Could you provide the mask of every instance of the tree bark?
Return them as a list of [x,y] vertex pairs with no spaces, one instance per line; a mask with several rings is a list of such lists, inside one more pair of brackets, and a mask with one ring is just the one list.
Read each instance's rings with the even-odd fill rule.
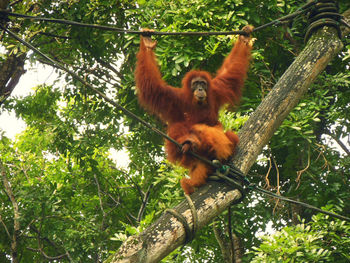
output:
[[9,0],[0,0],[0,9],[6,9],[8,6]]
[[1,158],[0,161],[0,171],[5,191],[5,192],[9,198],[13,207],[13,232],[11,236],[10,232],[5,224],[6,223],[1,220],[3,225],[5,229],[7,234],[11,241],[11,255],[12,261],[13,263],[17,263],[19,262],[18,253],[18,243],[20,228],[20,215],[18,203],[12,190],[11,184],[10,183],[7,177],[5,168],[3,164]]
[[233,252],[230,245],[231,245],[230,242],[228,242],[225,236],[223,229],[215,225],[214,225],[213,229],[215,237],[219,245],[224,263],[232,263],[234,262],[233,257]]
[[[239,133],[240,141],[237,152],[232,161],[236,167],[247,173],[264,146],[270,139],[289,113],[297,104],[310,85],[331,60],[340,52],[343,46],[334,28],[324,27],[313,34],[304,49],[282,76],[268,95],[264,99]],[[153,262],[158,262],[176,248],[185,242],[185,234],[182,224],[168,213],[164,213],[158,220],[139,235],[131,236],[123,243],[110,262],[119,263],[138,262],[142,263]],[[241,197],[240,192],[220,183],[213,182],[206,185],[195,192],[191,197],[198,212],[198,229],[203,227],[235,201]],[[185,200],[174,209],[184,215],[191,227],[193,218]],[[350,18],[350,12],[347,12],[346,19]],[[343,28],[343,33],[348,34],[347,29]]]
[[21,76],[25,73],[24,66],[25,61],[26,57],[26,53],[21,53],[23,54],[17,55],[13,54],[9,55],[4,62],[0,64],[0,106],[11,94],[14,89],[18,83]]

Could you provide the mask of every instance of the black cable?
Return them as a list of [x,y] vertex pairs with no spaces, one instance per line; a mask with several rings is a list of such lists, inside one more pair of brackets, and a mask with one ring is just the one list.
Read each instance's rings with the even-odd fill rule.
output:
[[[65,67],[58,62],[52,59],[46,55],[29,43],[22,39],[17,35],[11,31],[0,25],[0,28],[3,30],[15,39],[36,53],[41,56],[54,66],[66,72],[74,78],[95,92],[109,103],[114,106],[120,110],[126,115],[136,120],[142,124],[156,133],[162,136],[168,140],[173,143],[180,149],[182,148],[182,145],[166,134],[142,119],[116,102],[107,97],[106,95],[94,87],[83,79],[78,75]],[[205,163],[214,167],[215,168],[220,168],[209,160],[201,156],[190,150],[188,153],[189,154]]]
[[15,39],[42,57],[49,62],[54,66],[66,72],[70,75],[95,92],[101,97],[114,106],[130,117],[135,119],[144,125],[158,134],[164,137],[179,147],[183,147],[182,146],[166,134],[153,126],[122,106],[118,103],[114,101],[109,98],[103,93],[97,89],[93,87],[90,83],[87,82],[78,75],[72,71],[62,65],[58,62],[52,59],[46,55],[29,43],[25,41],[11,31],[0,25],[0,28],[3,30]]
[[[239,175],[233,179],[231,179],[232,173],[222,173],[218,172],[213,176],[209,176],[209,179],[213,179],[215,182],[215,175],[229,184],[233,186],[241,192],[242,196],[236,203],[238,203],[243,200],[246,194],[251,190],[285,201],[290,203],[297,204],[315,211],[321,213],[346,221],[350,222],[350,218],[327,211],[303,202],[291,199],[274,193],[265,189],[259,187],[252,183],[251,184],[239,169],[235,168],[234,175]],[[234,180],[238,179],[238,181]]]
[[[153,126],[136,115],[108,97],[83,79],[78,75],[65,67],[58,62],[52,59],[46,55],[29,43],[25,41],[18,36],[17,35],[0,24],[0,28],[10,35],[12,37],[30,49],[44,58],[48,61],[54,66],[66,72],[86,86],[98,94],[98,95],[130,117],[138,121],[153,131],[162,136],[173,143],[179,148],[181,149],[183,146],[163,132]],[[229,169],[228,175],[232,176],[241,180],[242,184],[253,190],[255,190],[270,196],[296,204],[304,206],[311,209],[343,220],[350,221],[350,218],[338,215],[318,208],[302,202],[297,201],[278,195],[249,183],[246,177],[239,169],[232,165],[230,165],[228,169]],[[202,161],[205,163],[210,165],[217,169],[223,167],[222,165],[218,164],[207,159],[189,150],[189,154]],[[229,179],[227,180],[232,184],[237,185],[237,183]],[[305,6],[311,7],[311,3],[310,3]],[[241,189],[241,186],[236,188]],[[242,190],[242,195],[244,195]]]
[[[34,16],[27,15],[10,12],[7,10],[0,10],[0,15],[2,14],[8,17],[13,17],[25,19],[55,23],[61,24],[70,25],[81,27],[91,28],[116,32],[121,33],[144,35],[150,36],[151,35],[170,35],[193,36],[198,36],[221,35],[244,35],[248,34],[243,30],[229,31],[205,32],[169,32],[151,31],[143,32],[145,31],[130,30],[107,25],[87,24],[79,22],[69,20],[50,18]],[[290,20],[306,12],[317,2],[311,1],[300,8],[295,12],[282,17],[268,23],[255,28],[252,32],[256,32],[269,26],[279,24],[284,21]]]
[[145,32],[143,31],[131,30],[110,26],[94,24],[87,24],[79,22],[69,20],[49,18],[35,16],[31,16],[22,14],[14,13],[2,10],[0,10],[0,14],[2,14],[13,17],[25,19],[30,19],[32,20],[48,22],[61,24],[70,25],[81,27],[91,28],[116,32],[121,33],[135,34],[142,35],[181,35],[188,36],[219,35],[229,35],[240,34],[245,36],[246,32],[242,30],[232,31],[207,32],[166,32],[154,31],[150,32],[150,31]]
[[189,243],[190,242],[194,239],[197,232],[198,226],[198,216],[197,211],[192,200],[189,195],[185,194],[185,197],[188,204],[189,205],[192,217],[192,222],[193,224],[192,231],[186,219],[184,216],[174,209],[166,209],[165,212],[167,212],[171,214],[181,222],[184,227],[185,233],[185,244]]
[[272,192],[259,187],[253,184],[250,187],[254,190],[258,192],[260,192],[266,195],[291,203],[303,206],[312,210],[337,218],[341,220],[347,221],[350,222],[350,218],[340,215],[324,210],[321,209],[306,203],[298,201],[279,195],[276,194]]
[[322,0],[312,7],[308,15],[308,26],[305,34],[304,41],[306,43],[313,33],[319,29],[325,26],[332,27],[336,29],[339,37],[341,40],[342,36],[340,27],[340,23],[344,23],[342,18],[344,17],[339,13],[339,7],[337,2],[332,0]]

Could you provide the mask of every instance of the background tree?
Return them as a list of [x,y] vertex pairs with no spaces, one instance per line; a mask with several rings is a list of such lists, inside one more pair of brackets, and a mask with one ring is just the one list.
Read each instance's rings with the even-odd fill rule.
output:
[[[176,205],[183,197],[178,182],[185,172],[169,165],[164,159],[162,139],[102,100],[93,92],[61,71],[57,71],[64,83],[58,81],[53,87],[44,85],[37,87],[31,96],[3,100],[2,112],[14,110],[27,124],[26,130],[13,141],[1,134],[0,153],[0,169],[2,178],[0,216],[0,262],[38,262],[52,260],[81,262],[99,262],[104,260],[119,247],[126,236],[140,232],[160,215],[164,209]],[[328,205],[338,213],[349,214],[349,127],[349,71],[350,45],[345,37],[345,48],[339,57],[331,63],[313,85],[301,102],[283,123],[264,150],[250,172],[251,181],[287,196],[302,200],[319,207]],[[14,1],[10,7],[13,12],[79,21],[84,23],[107,24],[129,29],[152,28],[163,31],[221,31],[239,29],[245,24],[260,25],[292,12],[305,3],[304,1],[173,1],[122,1]],[[7,27],[84,78],[137,115],[161,128],[160,123],[139,108],[134,91],[133,73],[139,36],[10,18]],[[234,258],[234,262],[249,261],[255,253],[244,253],[262,242],[256,234],[263,232],[268,224],[279,230],[286,225],[292,226],[301,223],[299,218],[303,218],[305,223],[311,221],[312,211],[252,194],[230,212],[224,212],[213,225],[202,229],[195,240],[183,250],[174,252],[163,262],[203,262]],[[305,30],[305,17],[300,17],[293,22],[257,32],[252,64],[246,85],[243,102],[236,113],[224,110],[220,116],[227,129],[239,129],[302,49]],[[233,40],[228,36],[192,37],[158,36],[157,54],[166,81],[175,86],[189,69],[199,67],[214,72],[230,49]],[[25,59],[29,63],[36,61],[47,63],[2,32],[1,65],[5,65],[12,57]],[[310,224],[310,229],[288,227],[286,231],[289,241],[298,233],[311,236],[328,223],[319,223],[321,219]],[[347,225],[326,238],[318,236],[317,250],[326,239],[336,245],[350,237]],[[118,167],[118,160],[111,160],[110,149],[127,151],[130,159],[129,167]],[[15,71],[0,83],[2,88],[16,78]],[[341,13],[350,8],[346,0],[339,1]],[[348,245],[341,248],[346,255]],[[228,250],[225,242],[235,249]],[[337,260],[347,259],[340,254]],[[306,251],[306,243],[301,244]]]

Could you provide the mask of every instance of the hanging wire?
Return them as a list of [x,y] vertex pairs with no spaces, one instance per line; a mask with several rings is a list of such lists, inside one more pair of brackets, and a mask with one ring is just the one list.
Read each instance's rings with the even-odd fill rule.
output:
[[118,103],[109,98],[103,93],[94,87],[74,72],[65,67],[58,62],[52,59],[46,55],[29,43],[20,38],[20,37],[8,29],[0,25],[0,28],[22,44],[36,53],[41,56],[51,64],[56,67],[64,71],[98,94],[101,97],[112,105],[114,106],[130,117],[131,117],[138,121],[155,132],[169,140],[173,143],[180,147],[180,145],[174,140],[168,136],[163,132],[153,126],[122,106]]
[[[148,36],[153,35],[168,35],[175,36],[173,35],[188,36],[198,36],[221,35],[245,35],[247,34],[244,30],[228,31],[221,31],[213,32],[215,31],[207,32],[172,32],[150,31],[142,31],[125,29],[107,25],[89,24],[68,20],[42,17],[26,15],[17,13],[10,12],[7,10],[0,10],[0,14],[7,17],[14,17],[22,19],[27,19],[46,22],[83,27],[111,31],[119,33],[135,34]],[[291,20],[296,17],[302,14],[307,12],[311,7],[317,3],[316,1],[311,1],[298,9],[296,12],[287,15],[260,26],[254,29],[253,32],[255,32],[270,26],[280,24],[285,21]]]
[[47,22],[60,24],[69,25],[80,27],[90,28],[102,30],[111,31],[119,33],[135,34],[142,35],[177,35],[190,36],[221,35],[232,35],[237,34],[244,35],[247,33],[243,30],[231,31],[207,32],[162,32],[158,31],[146,32],[142,31],[125,29],[112,26],[105,25],[91,24],[83,23],[69,20],[49,18],[34,16],[27,15],[9,12],[5,10],[0,10],[0,14],[6,15],[10,17],[14,17],[24,19],[29,19],[31,20]]
[[[222,177],[223,179],[231,184],[235,185],[244,196],[242,185],[246,187],[249,190],[254,190],[273,197],[292,203],[297,204],[321,213],[343,220],[350,221],[350,218],[326,211],[311,205],[284,197],[259,187],[254,184],[250,183],[246,177],[239,169],[232,165],[227,166],[214,161],[211,161],[199,155],[192,151],[188,151],[189,154],[207,164],[217,169],[229,170]],[[102,92],[98,90],[75,73],[49,57],[29,43],[20,38],[20,37],[0,24],[0,28],[12,37],[28,48],[41,56],[51,64],[56,67],[64,71],[76,79],[96,93],[106,101],[120,110],[126,115],[136,120],[145,126],[173,143],[180,149],[183,146],[163,132],[153,126],[108,97]],[[291,19],[305,12],[317,2],[313,1],[298,9],[301,10],[294,13],[278,19],[262,26],[257,27],[255,31],[260,30],[268,26],[279,23],[285,20]],[[113,30],[117,31],[120,30],[113,27],[78,23],[78,22],[69,21],[71,25],[82,26],[86,26],[100,29]],[[38,18],[38,20],[60,23],[66,23],[66,20],[42,18]],[[121,29],[123,33],[146,34],[142,31],[132,31]],[[185,33],[182,32],[158,32],[160,35],[169,34],[181,35]],[[210,33],[217,34],[225,32],[185,32],[191,34],[191,33],[202,34]],[[155,35],[158,33],[156,32],[147,32],[147,34],[151,33]],[[30,19],[36,19],[36,17],[31,17]],[[28,16],[24,16],[23,18],[28,18]],[[0,14],[3,13],[0,9]],[[15,14],[6,12],[8,14]]]
[[[122,106],[118,103],[109,98],[102,92],[97,89],[74,72],[65,67],[58,62],[52,59],[46,55],[29,43],[20,38],[20,37],[8,29],[0,25],[0,28],[22,44],[33,51],[41,56],[51,64],[55,67],[59,68],[69,74],[73,77],[92,90],[109,103],[114,106],[121,111],[126,115],[136,120],[141,123],[145,126],[168,140],[176,145],[180,150],[183,146],[166,134],[139,117],[135,114]],[[209,165],[213,165],[211,161],[197,154],[192,151],[189,151],[189,154]],[[216,169],[218,167],[215,165]]]
[[[94,87],[83,79],[78,75],[65,67],[58,62],[52,59],[46,55],[29,43],[25,41],[18,36],[16,34],[0,25],[0,28],[10,35],[12,37],[36,53],[41,56],[49,62],[54,66],[66,72],[86,86],[95,92],[109,103],[114,106],[120,110],[125,114],[130,117],[138,121],[153,131],[167,139],[173,143],[181,149],[182,145],[173,139],[163,132],[153,126],[139,117],[116,102],[107,97],[106,95]],[[224,180],[225,180],[232,184],[237,186],[238,190],[239,189],[243,188],[238,186],[240,185],[229,176],[232,176],[236,179],[240,180],[240,182],[250,190],[254,190],[262,193],[279,199],[306,207],[315,211],[329,215],[342,220],[350,221],[350,218],[339,215],[326,211],[305,203],[298,201],[293,200],[273,193],[250,183],[241,171],[237,168],[233,166],[223,166],[217,162],[213,162],[191,151],[188,153],[209,165],[210,165],[217,169],[223,169],[221,168],[229,169],[228,176],[224,176]]]
[[350,218],[327,211],[303,202],[298,201],[279,195],[265,189],[259,187],[253,184],[250,187],[254,188],[251,190],[255,190],[266,195],[291,203],[303,206],[304,207],[308,208],[317,212],[325,214],[339,219],[342,220],[350,222]]

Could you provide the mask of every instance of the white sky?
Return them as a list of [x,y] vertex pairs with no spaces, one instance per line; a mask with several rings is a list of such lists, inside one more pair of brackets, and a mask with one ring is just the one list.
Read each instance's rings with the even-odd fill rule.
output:
[[[11,95],[12,96],[25,96],[29,94],[34,92],[35,87],[42,84],[51,85],[54,83],[58,76],[52,67],[44,65],[37,63],[31,66],[26,62],[25,68],[27,71],[21,78],[18,84],[15,88]],[[24,121],[17,119],[14,113],[1,112],[0,117],[0,131],[5,131],[5,136],[14,139],[17,134],[23,131],[26,127]],[[116,151],[111,148],[111,157],[116,163],[118,167],[126,167],[129,162],[126,151]],[[331,145],[343,154],[346,153],[332,140],[328,140],[327,144]],[[342,141],[348,146],[347,138],[342,138]]]
[[[48,66],[44,66],[38,63],[31,67],[27,64],[25,68],[27,71],[21,78],[18,84],[13,91],[11,96],[25,96],[33,93],[36,86],[44,84],[48,85],[52,85],[58,76],[54,71],[52,67]],[[23,120],[17,119],[14,113],[4,112],[0,114],[0,132],[1,130],[5,131],[5,135],[13,140],[14,140],[16,135],[24,130],[26,126]],[[127,169],[129,162],[128,154],[126,150],[118,151],[110,148],[110,156],[118,168]],[[274,231],[271,221],[266,228],[265,232],[259,231],[256,236],[259,236],[265,234],[272,234],[275,230]],[[335,145],[333,140],[329,140],[328,143],[339,150],[344,155],[344,151],[336,144]],[[343,142],[347,144],[346,140],[343,138]]]
[[[33,92],[33,88],[41,84],[51,85],[54,81],[57,76],[52,67],[48,66],[44,66],[41,64],[37,64],[32,66],[31,68],[27,63],[24,68],[28,71],[21,77],[19,82],[10,96],[24,96],[28,95]],[[16,135],[21,132],[25,129],[25,124],[23,120],[17,119],[14,113],[2,112],[0,116],[0,129],[5,131],[5,136],[14,139]]]
[[[37,63],[32,66],[28,64],[24,65],[27,71],[21,78],[19,82],[10,96],[26,96],[34,92],[34,88],[39,85],[51,85],[55,82],[58,77],[58,75],[51,66],[45,66],[39,63]],[[17,134],[21,133],[26,127],[25,123],[23,120],[16,118],[15,113],[11,112],[9,113],[5,111],[0,114],[0,131],[5,131],[5,136],[10,138],[10,139],[14,140]],[[129,161],[128,155],[126,151],[116,151],[113,149],[110,150],[111,157],[118,167],[123,168],[127,168]]]

